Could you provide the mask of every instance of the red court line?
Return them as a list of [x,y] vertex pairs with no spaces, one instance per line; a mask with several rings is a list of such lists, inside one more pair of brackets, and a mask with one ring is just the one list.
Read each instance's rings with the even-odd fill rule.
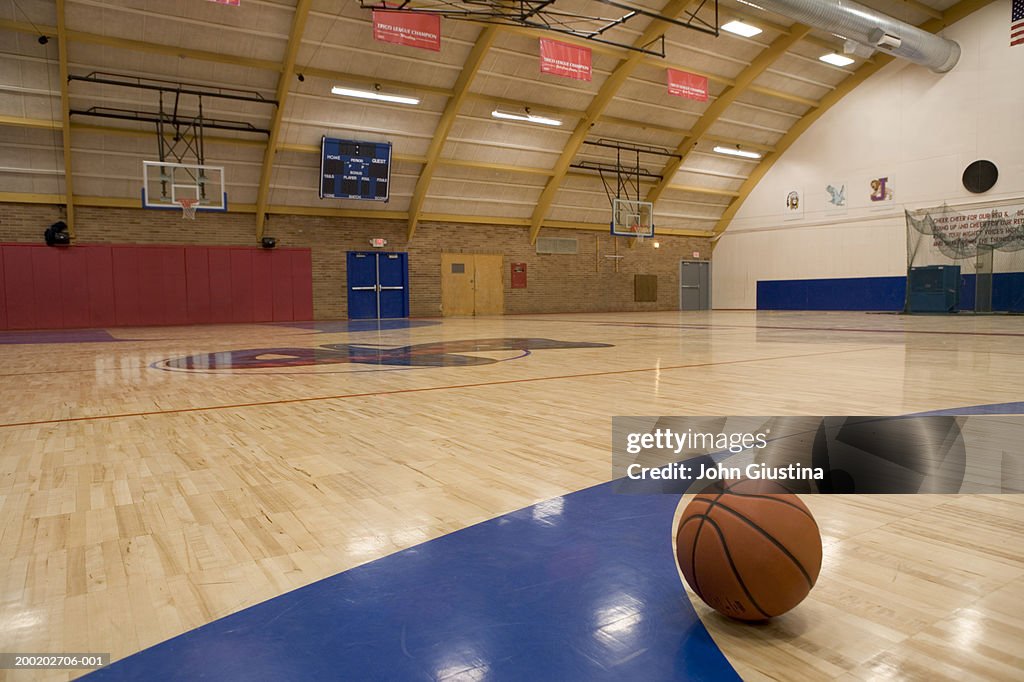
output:
[[234,409],[322,401],[383,396],[435,391],[440,391],[493,386],[510,384],[581,378],[726,365],[742,364],[875,350],[874,346],[869,348],[851,349],[718,362],[697,363],[678,365],[551,376],[504,380],[485,382],[381,391],[286,399],[226,405],[222,405],[88,416],[0,424],[0,428],[30,426],[134,417],[139,417]]

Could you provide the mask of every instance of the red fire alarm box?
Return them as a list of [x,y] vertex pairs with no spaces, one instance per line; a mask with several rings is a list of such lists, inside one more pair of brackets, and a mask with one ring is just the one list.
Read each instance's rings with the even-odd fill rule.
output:
[[516,263],[511,263],[511,288],[527,288],[527,264],[522,262]]

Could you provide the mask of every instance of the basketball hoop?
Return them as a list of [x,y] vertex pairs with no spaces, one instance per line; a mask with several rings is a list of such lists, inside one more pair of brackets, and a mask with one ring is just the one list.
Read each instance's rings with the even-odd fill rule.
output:
[[648,238],[654,236],[653,221],[653,203],[630,199],[614,198],[612,202],[613,206],[613,215],[611,229],[613,235],[638,239]]
[[173,201],[182,208],[182,219],[195,220],[197,208],[199,204],[199,199],[179,198]]

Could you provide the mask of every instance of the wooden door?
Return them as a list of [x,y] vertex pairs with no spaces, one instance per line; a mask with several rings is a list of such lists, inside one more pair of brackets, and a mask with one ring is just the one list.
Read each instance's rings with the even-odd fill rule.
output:
[[443,253],[441,264],[441,278],[442,312],[444,316],[465,316],[474,314],[474,293],[473,288],[474,254],[453,254]]
[[444,316],[496,315],[503,314],[504,289],[502,272],[503,256],[499,254],[463,254],[443,253],[441,261],[441,286],[442,312]]
[[504,297],[503,276],[503,256],[499,254],[474,254],[474,315],[502,315],[504,310],[503,301]]

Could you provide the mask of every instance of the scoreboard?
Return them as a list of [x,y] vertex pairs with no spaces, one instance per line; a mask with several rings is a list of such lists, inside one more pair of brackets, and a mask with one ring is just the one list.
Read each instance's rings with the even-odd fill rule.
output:
[[322,141],[320,198],[346,199],[388,201],[389,197],[391,150],[391,143],[365,142],[329,138],[325,136]]

